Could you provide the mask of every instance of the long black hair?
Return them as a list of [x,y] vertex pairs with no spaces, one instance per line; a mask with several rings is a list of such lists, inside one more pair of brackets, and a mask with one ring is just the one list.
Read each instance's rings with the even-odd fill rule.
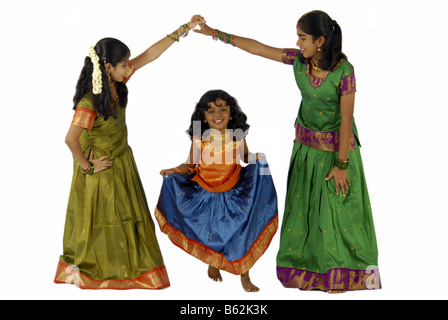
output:
[[[202,138],[203,133],[209,128],[209,124],[204,122],[205,119],[204,112],[210,108],[209,103],[214,102],[218,99],[224,100],[230,108],[230,115],[232,119],[229,122],[227,128],[233,130],[237,133],[234,137],[237,139],[242,139],[246,134],[250,126],[247,122],[247,117],[238,104],[237,100],[226,92],[222,90],[210,90],[204,94],[196,105],[195,109],[191,117],[191,122],[187,133],[192,140],[194,135],[196,138]],[[199,132],[194,132],[194,123],[195,121],[199,122],[201,126],[201,137],[196,137]],[[242,134],[238,135],[237,129],[240,129]]]
[[[97,43],[94,48],[100,60],[99,63],[102,76],[102,91],[100,94],[94,95],[94,104],[95,110],[107,120],[109,116],[116,117],[117,107],[114,103],[105,67],[106,62],[115,67],[120,62],[130,56],[130,49],[122,42],[113,38],[104,38]],[[90,57],[85,57],[84,65],[78,80],[76,87],[76,92],[73,99],[74,105],[73,109],[76,109],[77,105],[84,95],[92,91],[92,79],[93,65]],[[123,82],[117,82],[117,92],[119,101],[122,108],[126,107],[128,99],[128,90],[126,84]]]
[[[319,66],[318,67],[324,70],[331,71],[337,66],[341,59],[347,59],[346,55],[342,52],[342,32],[340,27],[336,21],[334,20],[325,12],[316,10],[303,15],[298,21],[297,26],[304,32],[312,36],[314,41],[322,36],[325,40],[325,41],[321,49],[322,54],[322,58],[319,62]],[[304,58],[301,54],[299,58],[302,63],[304,63]]]

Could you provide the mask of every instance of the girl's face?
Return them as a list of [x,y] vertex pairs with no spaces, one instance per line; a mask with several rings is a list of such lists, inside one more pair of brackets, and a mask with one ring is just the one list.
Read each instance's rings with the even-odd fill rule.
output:
[[311,58],[316,56],[316,57],[321,53],[317,50],[318,46],[322,46],[324,41],[324,37],[320,37],[314,41],[312,36],[303,32],[298,26],[297,28],[297,33],[298,37],[297,46],[299,47],[302,54],[304,58]]
[[224,100],[218,98],[215,102],[210,102],[208,105],[210,108],[204,111],[205,123],[208,123],[210,128],[220,130],[221,134],[225,134],[225,130],[227,129],[228,121],[232,120],[231,115],[230,108]]
[[122,82],[125,76],[129,70],[128,61],[129,63],[129,57],[126,57],[126,58],[119,62],[115,67],[111,65],[109,67],[109,73],[112,79],[113,80],[117,82]]

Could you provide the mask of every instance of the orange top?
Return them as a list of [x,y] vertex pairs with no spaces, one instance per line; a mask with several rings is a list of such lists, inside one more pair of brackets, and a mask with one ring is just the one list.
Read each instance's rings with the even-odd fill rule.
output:
[[212,136],[207,140],[194,140],[195,146],[201,150],[201,162],[195,168],[189,171],[198,173],[191,179],[210,192],[224,192],[231,189],[239,180],[241,168],[240,161],[240,154],[244,152],[244,140],[238,141],[234,141],[228,130],[225,135],[219,136]]

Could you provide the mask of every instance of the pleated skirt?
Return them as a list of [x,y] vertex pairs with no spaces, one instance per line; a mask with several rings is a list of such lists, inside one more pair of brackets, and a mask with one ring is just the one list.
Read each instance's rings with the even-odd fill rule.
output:
[[337,196],[334,180],[325,180],[335,165],[337,153],[318,150],[295,141],[289,169],[286,200],[280,238],[280,246],[277,257],[277,277],[285,287],[322,291],[376,289],[381,287],[378,265],[378,251],[371,207],[359,147],[349,153],[350,164],[347,173],[351,183],[348,194],[344,197],[341,192]]
[[232,189],[224,192],[210,192],[204,189],[197,183],[191,179],[195,174],[172,174],[164,179],[155,214],[161,229],[174,244],[189,254],[211,266],[238,275],[248,271],[267,249],[278,227],[278,219],[277,196],[267,162],[262,165],[259,161],[255,164],[251,164],[242,168],[240,179]]
[[75,160],[74,172],[68,205],[63,240],[63,253],[60,257],[55,278],[55,283],[70,283],[84,289],[161,289],[169,286],[169,279],[155,233],[155,227],[148,207],[146,198],[131,149],[129,147],[124,153],[113,160],[113,166],[107,170],[91,175],[84,175]]

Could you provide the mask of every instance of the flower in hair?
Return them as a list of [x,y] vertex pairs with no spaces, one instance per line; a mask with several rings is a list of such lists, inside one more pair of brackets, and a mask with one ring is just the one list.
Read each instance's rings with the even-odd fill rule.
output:
[[91,60],[93,65],[92,82],[93,92],[96,95],[101,93],[102,91],[102,74],[100,69],[99,58],[94,48],[95,47],[90,47],[88,54],[88,56]]

